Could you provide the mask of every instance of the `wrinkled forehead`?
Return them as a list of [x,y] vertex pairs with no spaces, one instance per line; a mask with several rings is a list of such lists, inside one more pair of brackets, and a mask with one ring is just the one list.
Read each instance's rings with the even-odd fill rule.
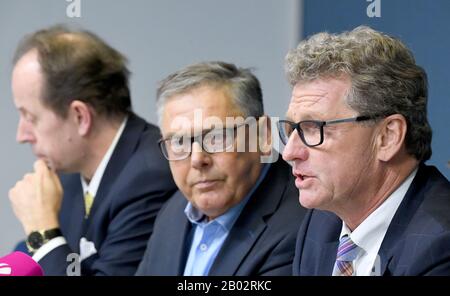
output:
[[191,137],[206,133],[213,130],[221,130],[233,128],[241,126],[245,124],[250,125],[258,120],[255,118],[246,118],[240,115],[230,116],[223,118],[216,116],[210,116],[202,117],[201,113],[199,112],[197,117],[192,120],[186,117],[180,116],[177,117],[171,122],[169,127],[163,130],[163,134],[164,138],[169,138],[175,136],[187,136]]
[[165,104],[164,111],[162,117],[162,124],[161,128],[164,136],[176,133],[197,133],[207,129],[220,128],[233,126],[235,122],[239,122],[243,117],[243,113],[228,96],[227,94],[219,89],[203,88],[192,92],[175,96],[169,99]]
[[348,105],[346,100],[351,88],[351,83],[350,79],[342,78],[323,78],[305,82],[299,82],[293,87],[291,100],[286,115],[289,119],[296,120],[306,120],[310,119],[325,120],[341,115],[342,115],[354,112]]

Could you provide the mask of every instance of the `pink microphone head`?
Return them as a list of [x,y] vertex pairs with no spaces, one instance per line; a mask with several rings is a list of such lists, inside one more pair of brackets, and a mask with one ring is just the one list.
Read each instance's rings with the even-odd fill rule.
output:
[[14,252],[6,256],[0,258],[0,276],[43,276],[43,271],[39,264],[36,263],[31,257],[24,253],[20,252]]

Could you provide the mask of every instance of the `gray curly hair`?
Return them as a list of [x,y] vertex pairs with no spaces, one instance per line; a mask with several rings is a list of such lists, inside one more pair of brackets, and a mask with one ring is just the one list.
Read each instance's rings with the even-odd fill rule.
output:
[[425,71],[417,65],[411,51],[399,40],[365,26],[360,26],[351,31],[338,34],[318,33],[301,42],[296,49],[291,50],[287,55],[285,61],[285,69],[288,80],[292,86],[300,82],[308,82],[319,78],[336,77],[347,75],[351,78],[352,86],[346,99],[347,104],[361,115],[381,115],[386,116],[394,114],[402,114],[407,121],[406,148],[409,154],[413,155],[420,161],[427,161],[431,156],[431,144],[432,132],[427,117],[427,77]]

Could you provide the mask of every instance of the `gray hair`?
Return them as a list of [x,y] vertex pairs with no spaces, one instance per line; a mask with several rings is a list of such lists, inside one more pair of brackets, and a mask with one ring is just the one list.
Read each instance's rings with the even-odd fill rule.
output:
[[360,26],[351,31],[338,34],[318,33],[301,42],[296,49],[291,50],[287,55],[285,61],[285,70],[289,81],[292,86],[299,82],[305,82],[321,78],[331,77],[338,78],[342,75],[351,77],[352,87],[346,99],[347,104],[354,110],[363,115],[379,115],[386,116],[394,114],[401,114],[406,120],[408,126],[405,140],[407,152],[420,161],[425,161],[431,157],[431,144],[432,132],[427,117],[427,77],[425,71],[417,65],[411,51],[399,40],[365,26]]
[[181,69],[170,75],[160,82],[157,91],[157,104],[159,121],[161,124],[161,120],[165,103],[173,96],[185,93],[202,86],[223,87],[228,87],[233,98],[236,104],[244,114],[245,117],[253,117],[258,118],[264,114],[262,95],[260,84],[258,80],[252,73],[250,69],[242,68],[237,68],[235,65],[218,61],[213,61],[194,64]]

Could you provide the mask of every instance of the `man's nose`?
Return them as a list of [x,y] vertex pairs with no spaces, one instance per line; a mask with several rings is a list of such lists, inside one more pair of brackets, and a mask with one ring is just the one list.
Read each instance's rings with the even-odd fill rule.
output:
[[201,146],[198,142],[194,141],[192,144],[191,161],[191,165],[193,168],[200,169],[211,164],[211,155],[203,150]]
[[29,123],[24,120],[25,119],[20,118],[18,124],[16,137],[16,141],[20,143],[27,143],[32,142],[36,139],[35,138],[33,134],[32,129]]
[[305,160],[309,157],[309,152],[308,148],[303,142],[297,132],[298,131],[294,131],[290,136],[282,154],[283,158],[286,161]]

